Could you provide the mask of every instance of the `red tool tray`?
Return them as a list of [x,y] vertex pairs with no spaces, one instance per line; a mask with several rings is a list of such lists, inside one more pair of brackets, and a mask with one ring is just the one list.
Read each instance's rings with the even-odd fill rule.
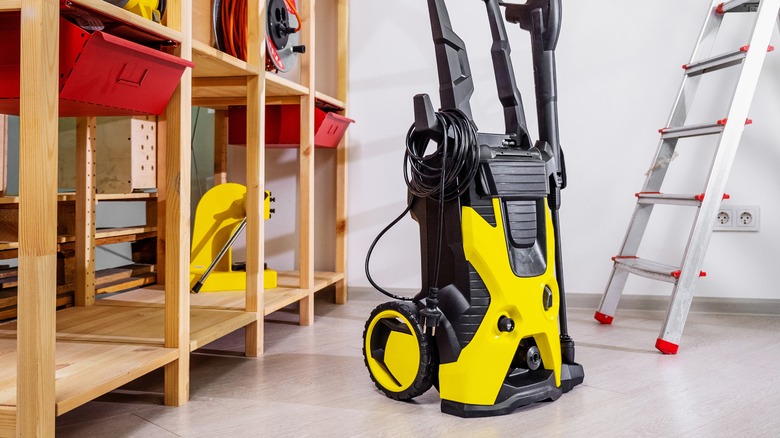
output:
[[[193,63],[163,52],[99,31],[91,34],[65,19],[60,19],[59,117],[135,115],[146,114],[158,115],[163,112],[186,67],[194,67]],[[19,77],[20,55],[20,19],[18,14],[1,14],[0,19],[0,62],[0,114],[19,114],[20,81]]]
[[[269,148],[296,148],[300,146],[300,105],[267,105],[265,113],[266,119],[265,145]],[[337,147],[350,124],[356,121],[332,112],[327,112],[315,107],[315,146],[333,148]],[[235,145],[246,145],[246,107],[229,107],[229,128],[228,143]]]

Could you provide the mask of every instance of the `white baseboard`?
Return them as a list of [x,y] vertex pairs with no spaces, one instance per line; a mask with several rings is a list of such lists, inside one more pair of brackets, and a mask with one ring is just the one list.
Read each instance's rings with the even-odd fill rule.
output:
[[[691,307],[690,312],[730,314],[767,315],[780,315],[780,299],[715,298],[711,297],[694,297]],[[619,309],[634,310],[667,311],[671,296],[637,295],[623,295],[620,302]],[[567,307],[574,309],[597,309],[603,294],[592,294],[570,293],[566,295]],[[359,287],[349,286],[350,294],[355,293],[359,294],[372,293],[381,296],[379,292],[369,287]],[[410,289],[395,289],[390,292],[404,296],[413,296],[417,291]]]

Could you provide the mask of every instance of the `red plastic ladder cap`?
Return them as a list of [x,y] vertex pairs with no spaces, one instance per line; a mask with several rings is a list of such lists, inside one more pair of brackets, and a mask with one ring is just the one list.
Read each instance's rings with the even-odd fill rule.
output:
[[605,325],[609,325],[613,322],[614,318],[613,316],[610,316],[597,311],[594,316],[595,320],[596,320],[600,323]]
[[658,350],[664,354],[671,355],[678,353],[679,345],[666,341],[660,338],[658,338],[655,345]]

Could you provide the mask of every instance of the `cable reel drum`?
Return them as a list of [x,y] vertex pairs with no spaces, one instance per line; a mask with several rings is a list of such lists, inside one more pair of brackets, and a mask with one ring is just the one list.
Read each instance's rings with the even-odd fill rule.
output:
[[305,46],[300,44],[301,20],[297,10],[296,0],[267,0],[267,24],[266,28],[267,38],[267,44],[266,71],[286,72],[294,67],[297,54],[305,53]]

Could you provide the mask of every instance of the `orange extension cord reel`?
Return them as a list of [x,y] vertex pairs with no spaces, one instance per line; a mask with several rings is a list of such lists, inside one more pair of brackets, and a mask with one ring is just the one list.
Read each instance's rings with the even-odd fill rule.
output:
[[[295,65],[295,54],[305,53],[305,48],[300,42],[301,19],[297,9],[296,0],[267,0],[266,47],[267,47],[266,70],[277,72],[287,72]],[[247,5],[246,0],[215,0],[214,7],[214,27],[217,44],[217,48],[237,58],[246,61],[248,40],[247,25]]]

